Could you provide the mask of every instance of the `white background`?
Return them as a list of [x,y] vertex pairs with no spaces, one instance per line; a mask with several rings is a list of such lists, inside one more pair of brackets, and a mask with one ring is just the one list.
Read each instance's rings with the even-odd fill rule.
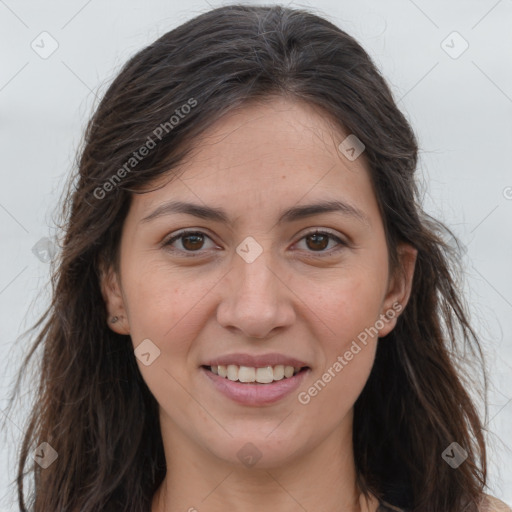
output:
[[[313,3],[291,3],[287,5],[313,8],[352,35],[364,46],[388,80],[400,108],[410,121],[420,141],[420,174],[427,211],[447,223],[465,244],[466,292],[473,320],[485,349],[490,379],[488,430],[490,462],[489,492],[512,505],[512,280],[510,266],[512,259],[512,174],[510,158],[512,135],[512,0],[460,0],[448,2],[439,0],[404,0],[370,1],[326,0]],[[126,59],[170,29],[221,2],[192,1],[187,3],[163,1],[37,0],[0,0],[0,177],[0,232],[3,246],[0,255],[0,324],[2,356],[0,364],[0,412],[4,411],[21,356],[27,352],[28,339],[17,339],[47,305],[49,264],[38,260],[31,248],[42,238],[55,236],[52,220],[64,177],[70,172],[84,126],[97,100]],[[19,440],[25,406],[17,406],[7,420],[0,447],[0,510],[13,511],[14,488],[7,488],[15,474],[15,445]],[[44,60],[30,46],[44,30],[59,44],[55,52]],[[452,58],[440,44],[455,30],[470,46],[457,58]],[[452,46],[452,56],[465,42],[451,35],[445,44]]]

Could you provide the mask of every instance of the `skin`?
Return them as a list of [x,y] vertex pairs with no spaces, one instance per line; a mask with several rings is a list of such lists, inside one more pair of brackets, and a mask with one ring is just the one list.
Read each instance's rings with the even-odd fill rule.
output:
[[[157,182],[162,187],[145,194],[135,195],[123,227],[119,276],[109,268],[100,279],[109,314],[120,316],[120,321],[109,326],[116,332],[130,335],[135,349],[144,339],[149,339],[160,349],[160,355],[147,367],[137,359],[141,374],[158,402],[168,474],[153,499],[152,512],[198,511],[211,512],[230,510],[291,512],[301,508],[318,512],[376,510],[376,501],[361,505],[356,482],[352,443],[353,406],[365,384],[373,364],[377,342],[394,328],[398,315],[386,321],[380,330],[306,406],[298,401],[298,391],[307,391],[350,347],[357,336],[398,303],[404,308],[409,297],[417,251],[405,245],[399,247],[403,272],[390,274],[385,233],[364,155],[351,162],[338,151],[338,144],[349,134],[334,126],[322,111],[306,103],[275,99],[268,103],[253,103],[223,117],[203,135],[193,154],[182,167],[178,179]],[[239,405],[218,392],[198,368],[210,358],[237,352],[256,354],[279,352],[305,361],[311,369],[300,389],[274,404],[259,406]],[[233,225],[182,214],[167,215],[145,223],[140,220],[170,198],[225,209]],[[277,225],[277,220],[283,209],[333,198],[351,204],[364,214],[366,221],[336,211]],[[250,264],[235,252],[236,247],[250,235],[264,251]],[[173,243],[176,253],[160,244],[185,227],[206,233],[202,240],[178,239]],[[262,456],[254,466],[246,467],[236,454],[249,441],[257,447]],[[332,238],[324,243],[305,236],[316,229],[330,232],[348,244],[340,245]]]

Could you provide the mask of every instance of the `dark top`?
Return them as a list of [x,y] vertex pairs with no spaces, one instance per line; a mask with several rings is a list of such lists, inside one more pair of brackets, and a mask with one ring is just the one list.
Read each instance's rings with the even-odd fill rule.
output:
[[377,510],[377,512],[406,512],[404,509],[398,508],[391,505],[381,500],[379,502],[379,506]]

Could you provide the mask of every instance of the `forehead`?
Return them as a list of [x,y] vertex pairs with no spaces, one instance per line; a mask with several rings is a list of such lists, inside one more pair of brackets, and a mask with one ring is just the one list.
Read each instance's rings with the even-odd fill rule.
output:
[[149,211],[161,202],[173,198],[188,199],[214,206],[221,206],[225,209],[241,207],[237,214],[254,213],[254,209],[268,209],[277,204],[308,202],[313,199],[344,199],[359,203],[362,209],[371,210],[377,207],[364,154],[352,161],[340,151],[339,145],[350,133],[333,122],[332,118],[321,109],[308,103],[275,98],[271,101],[251,103],[231,112],[220,119],[194,141],[194,148],[184,163],[171,173],[179,175],[177,179],[166,176],[159,178],[163,186],[146,194],[134,196],[134,208],[139,218],[147,215]]
[[[225,115],[199,137],[194,143],[194,153],[197,158],[188,165],[183,165],[183,170],[193,169],[195,177],[203,167],[211,166],[218,171],[236,169],[242,171],[248,169],[247,173],[257,178],[261,176],[271,177],[281,168],[291,171],[295,170],[294,176],[299,177],[300,171],[316,162],[315,168],[327,164],[331,165],[336,161],[341,165],[353,170],[360,170],[367,165],[362,157],[357,164],[351,165],[349,160],[341,157],[338,146],[350,133],[335,122],[322,108],[303,101],[293,101],[280,97],[259,101],[253,101]],[[260,172],[251,172],[256,168]]]

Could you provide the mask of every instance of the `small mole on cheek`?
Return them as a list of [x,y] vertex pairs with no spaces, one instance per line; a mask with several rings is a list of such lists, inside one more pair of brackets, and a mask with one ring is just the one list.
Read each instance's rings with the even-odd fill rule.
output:
[[280,177],[283,179],[286,179],[286,176],[284,175]]

